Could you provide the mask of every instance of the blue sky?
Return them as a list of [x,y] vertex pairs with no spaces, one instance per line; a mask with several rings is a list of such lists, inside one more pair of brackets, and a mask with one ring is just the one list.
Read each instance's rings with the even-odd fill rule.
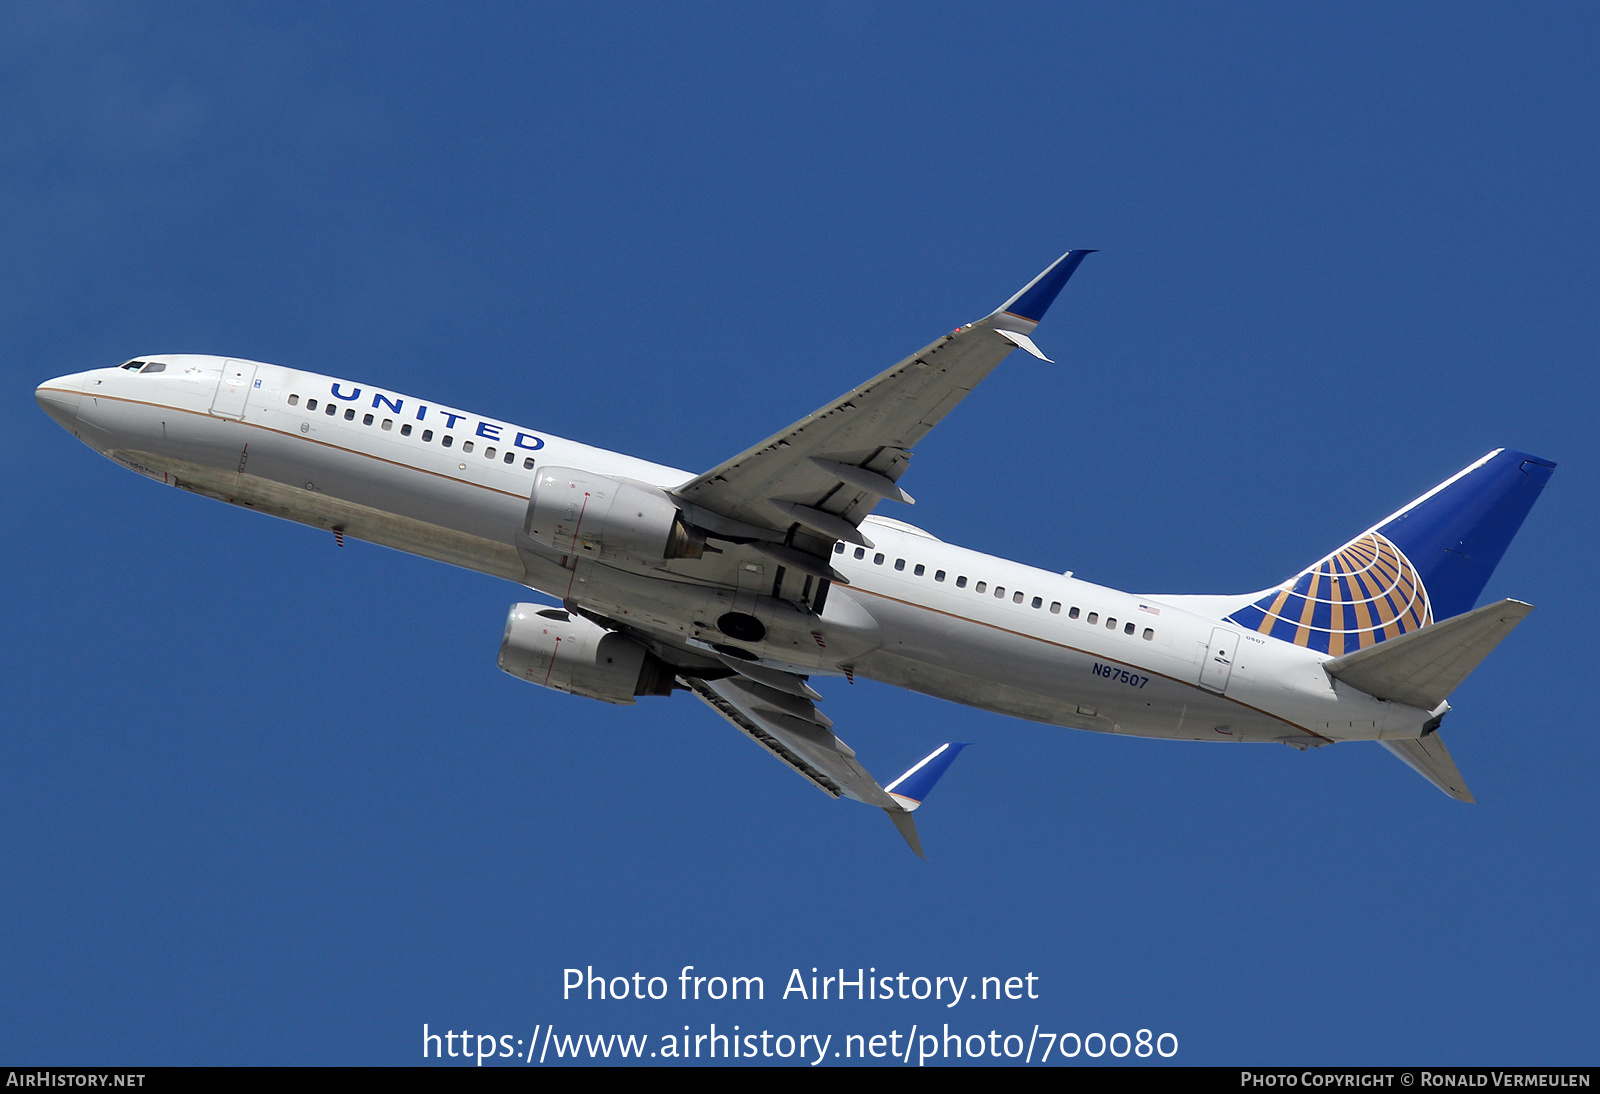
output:
[[[412,1063],[422,1029],[670,1033],[685,1025],[876,1033],[942,1021],[971,1030],[1173,1031],[1187,1063],[1596,1062],[1593,582],[1583,569],[1596,523],[1597,16],[1589,6],[884,5],[104,5],[81,2],[0,13],[0,240],[5,262],[0,450],[13,473],[4,525],[9,632],[0,788],[0,1060],[54,1063]],[[504,615],[517,587],[162,489],[95,457],[38,411],[30,392],[44,378],[159,351],[232,354],[366,380],[688,469],[706,469],[997,303],[1068,247],[1096,247],[1035,337],[1057,366],[1015,355],[923,444],[907,480],[918,522],[942,538],[1140,592],[1235,592],[1272,585],[1493,447],[1525,448],[1561,466],[1486,591],[1540,607],[1458,692],[1443,732],[1480,805],[1452,803],[1374,745],[1312,751],[1115,739],[1013,721],[868,683],[824,682],[825,708],[871,768],[887,775],[951,737],[973,742],[918,817],[930,861],[916,860],[875,810],[826,800],[684,694],[622,710],[526,686],[493,667]],[[986,1005],[563,1003],[563,967],[673,976],[684,965],[782,984],[793,967],[1040,977],[1039,1001]]]

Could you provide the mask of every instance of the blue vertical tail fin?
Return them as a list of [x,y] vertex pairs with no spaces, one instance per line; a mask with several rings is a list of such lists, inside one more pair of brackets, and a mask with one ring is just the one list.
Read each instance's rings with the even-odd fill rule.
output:
[[1557,465],[1525,453],[1500,448],[1478,460],[1301,573],[1227,618],[1242,627],[1338,657],[1470,610]]

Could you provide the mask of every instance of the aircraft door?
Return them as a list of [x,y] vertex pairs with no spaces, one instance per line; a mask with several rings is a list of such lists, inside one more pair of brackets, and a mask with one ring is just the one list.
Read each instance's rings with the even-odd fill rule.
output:
[[1225,692],[1237,656],[1240,640],[1239,634],[1226,628],[1216,627],[1213,631],[1201,670],[1199,682],[1205,688],[1220,693]]
[[243,418],[250,392],[255,382],[256,366],[252,363],[235,360],[225,360],[211,408],[211,414],[233,418]]

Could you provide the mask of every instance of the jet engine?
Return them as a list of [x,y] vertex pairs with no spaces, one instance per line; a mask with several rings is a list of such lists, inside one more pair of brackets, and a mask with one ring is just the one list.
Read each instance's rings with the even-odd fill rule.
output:
[[512,676],[553,689],[616,704],[634,704],[636,695],[669,695],[673,687],[674,671],[637,641],[604,628],[587,619],[556,608],[524,603],[511,607],[498,658],[499,667]]
[[537,473],[523,530],[532,538],[565,553],[592,556],[624,555],[644,559],[700,558],[705,548],[705,534],[684,522],[676,506],[662,493],[590,472],[564,467],[545,467]]

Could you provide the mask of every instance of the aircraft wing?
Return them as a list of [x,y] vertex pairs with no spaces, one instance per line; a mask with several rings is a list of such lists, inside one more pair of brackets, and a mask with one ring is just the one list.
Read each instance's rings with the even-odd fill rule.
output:
[[[797,675],[791,679],[799,686],[786,691],[741,674],[722,679],[683,678],[682,682],[724,718],[834,799],[843,796],[884,809],[914,852],[924,856],[911,814],[964,745],[947,743],[907,771],[886,790],[858,761],[853,750],[832,732],[832,723],[802,691],[813,695]],[[757,670],[773,675],[774,669]]]
[[791,426],[674,491],[679,499],[744,524],[769,531],[806,533],[825,542],[824,553],[839,539],[870,546],[856,528],[881,498],[912,502],[896,483],[908,465],[910,449],[1014,349],[1020,347],[1046,360],[1028,336],[1089,250],[1075,250],[1065,254],[988,317],[950,333]]

